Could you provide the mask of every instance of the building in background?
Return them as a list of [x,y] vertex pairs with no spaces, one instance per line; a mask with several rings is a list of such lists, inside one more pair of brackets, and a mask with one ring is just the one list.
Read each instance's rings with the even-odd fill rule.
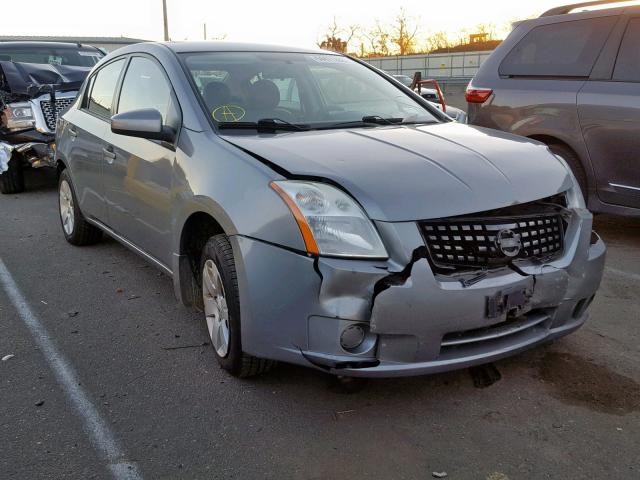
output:
[[6,36],[0,35],[0,42],[15,41],[29,41],[52,42],[60,42],[77,43],[94,46],[109,52],[125,46],[137,43],[146,42],[147,40],[125,37],[96,37],[52,36]]
[[431,54],[438,53],[470,52],[492,51],[503,42],[501,39],[491,39],[489,33],[478,33],[474,34],[470,34],[468,42],[452,46],[435,49],[430,52]]

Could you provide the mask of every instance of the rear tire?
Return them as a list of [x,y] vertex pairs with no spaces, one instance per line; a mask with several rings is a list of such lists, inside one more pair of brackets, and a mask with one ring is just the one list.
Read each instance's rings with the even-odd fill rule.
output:
[[91,245],[99,242],[102,237],[102,231],[96,227],[88,223],[80,210],[70,176],[66,169],[61,172],[58,184],[59,200],[59,210],[62,230],[66,240],[71,244],[77,246]]
[[588,182],[586,173],[579,158],[572,149],[562,144],[549,144],[549,149],[555,154],[563,158],[570,167],[580,186],[585,202],[588,200]]
[[21,157],[17,154],[14,153],[8,163],[8,170],[0,174],[0,193],[5,194],[14,194],[23,192],[25,188],[23,168],[21,164]]
[[204,306],[203,310],[215,356],[220,366],[234,376],[242,378],[249,377],[263,373],[271,369],[275,362],[270,360],[257,358],[243,352],[241,342],[241,325],[239,291],[232,247],[226,235],[220,234],[210,238],[203,249],[200,265],[200,283]]

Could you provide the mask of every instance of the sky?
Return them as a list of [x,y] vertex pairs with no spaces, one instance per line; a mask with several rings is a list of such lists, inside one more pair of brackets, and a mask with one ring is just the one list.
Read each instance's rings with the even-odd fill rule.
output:
[[[174,40],[203,40],[203,23],[207,24],[208,38],[223,37],[230,41],[268,43],[313,48],[335,16],[341,25],[357,24],[369,27],[377,19],[384,23],[392,21],[401,8],[417,20],[422,34],[438,31],[447,31],[452,34],[464,28],[471,30],[479,23],[492,23],[503,30],[514,20],[538,15],[547,9],[563,4],[563,0],[538,0],[534,1],[512,0],[452,0],[440,2],[433,0],[319,0],[315,1],[293,0],[239,0],[233,1],[167,0],[170,38]],[[29,0],[27,9],[24,2],[2,0],[2,35],[104,36],[123,36],[152,40],[163,40],[162,0]]]

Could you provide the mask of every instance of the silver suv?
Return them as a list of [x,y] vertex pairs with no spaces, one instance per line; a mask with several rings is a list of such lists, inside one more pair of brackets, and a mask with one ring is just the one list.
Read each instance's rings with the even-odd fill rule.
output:
[[579,7],[621,2],[601,1],[556,8],[547,12],[539,18],[520,23],[482,66],[467,90],[469,123],[514,133],[543,142],[570,164],[581,186],[591,210],[640,217],[640,136],[638,132],[640,119],[640,6],[625,6],[572,13]]

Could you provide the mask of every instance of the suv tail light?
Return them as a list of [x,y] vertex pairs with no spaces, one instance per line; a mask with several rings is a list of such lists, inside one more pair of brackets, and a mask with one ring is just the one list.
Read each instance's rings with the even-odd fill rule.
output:
[[485,102],[489,98],[493,92],[493,89],[476,88],[469,84],[465,92],[465,98],[468,103],[476,103],[480,104]]

